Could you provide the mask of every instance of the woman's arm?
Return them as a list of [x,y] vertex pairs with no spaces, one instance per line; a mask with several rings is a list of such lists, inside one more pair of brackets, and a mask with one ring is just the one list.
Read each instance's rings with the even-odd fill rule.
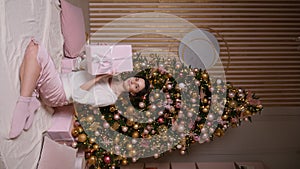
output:
[[87,91],[91,88],[98,82],[102,79],[108,77],[113,76],[110,74],[107,74],[103,75],[99,75],[92,79],[80,86],[80,88]]

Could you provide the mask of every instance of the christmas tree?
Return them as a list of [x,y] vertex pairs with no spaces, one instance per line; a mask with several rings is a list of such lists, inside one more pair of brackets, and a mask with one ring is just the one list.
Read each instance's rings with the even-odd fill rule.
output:
[[[140,158],[152,156],[157,158],[163,155],[168,151],[177,150],[184,155],[192,143],[202,143],[210,141],[217,137],[221,137],[229,127],[235,127],[240,125],[242,121],[251,121],[251,116],[261,112],[263,108],[257,97],[250,91],[234,87],[229,83],[225,82],[221,79],[210,77],[208,71],[189,67],[180,62],[175,59],[161,57],[153,55],[150,59],[137,53],[134,57],[134,72],[138,72],[138,74],[147,78],[151,84],[151,92],[145,96],[139,97],[130,97],[126,93],[120,96],[115,105],[111,105],[106,107],[94,108],[88,105],[75,104],[78,119],[71,134],[77,139],[73,144],[74,148],[83,148],[86,153],[87,164],[89,168],[114,168],[121,165],[126,165],[130,162],[135,162]],[[122,73],[120,78],[126,78],[129,73]]]

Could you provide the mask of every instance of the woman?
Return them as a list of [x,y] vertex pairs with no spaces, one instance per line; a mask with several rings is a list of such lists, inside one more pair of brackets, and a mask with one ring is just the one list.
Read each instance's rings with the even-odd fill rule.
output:
[[52,60],[43,46],[38,44],[36,41],[32,40],[27,47],[20,69],[20,81],[21,85],[20,90],[20,97],[19,97],[14,110],[11,128],[9,135],[10,138],[15,138],[20,135],[23,129],[27,130],[31,127],[33,120],[35,111],[39,108],[40,104],[39,100],[37,100],[37,96],[40,97],[41,101],[47,105],[53,107],[63,106],[72,103],[73,101],[99,107],[114,104],[118,96],[123,92],[128,92],[132,95],[141,96],[147,93],[150,85],[146,78],[139,76],[131,77],[123,81],[112,78],[112,75],[104,75],[94,76],[90,75],[85,71],[73,72],[60,75],[56,70]]

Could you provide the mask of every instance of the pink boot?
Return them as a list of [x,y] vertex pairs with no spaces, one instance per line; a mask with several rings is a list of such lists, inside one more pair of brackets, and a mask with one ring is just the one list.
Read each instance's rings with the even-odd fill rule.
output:
[[35,112],[40,106],[41,105],[40,102],[36,97],[32,97],[31,101],[29,105],[29,112],[30,112],[29,116],[26,121],[25,123],[24,130],[28,130],[32,125],[35,113]]
[[[33,104],[32,101],[33,98],[36,99],[35,97],[26,97],[20,96],[17,102],[13,113],[13,117],[11,125],[10,133],[9,134],[9,138],[15,138],[19,136],[24,128],[26,122],[30,116],[34,116],[34,112],[33,108],[36,107],[36,102],[35,100]],[[33,120],[31,120],[31,124],[32,122]],[[33,113],[32,111],[33,109]],[[31,118],[33,119],[33,117]]]

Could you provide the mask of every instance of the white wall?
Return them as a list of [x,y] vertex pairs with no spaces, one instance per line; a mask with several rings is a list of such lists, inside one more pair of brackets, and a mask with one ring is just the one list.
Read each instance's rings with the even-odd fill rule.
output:
[[218,138],[209,143],[201,144],[195,144],[190,147],[189,152],[185,155],[180,155],[178,151],[167,153],[162,157],[158,159],[150,158],[140,159],[139,162],[198,162],[213,162],[236,161],[263,161],[267,168],[274,169],[293,169],[300,168],[300,113],[300,108],[265,108],[261,115],[257,115],[253,118],[253,122],[244,122],[240,127],[228,129],[223,137]]

